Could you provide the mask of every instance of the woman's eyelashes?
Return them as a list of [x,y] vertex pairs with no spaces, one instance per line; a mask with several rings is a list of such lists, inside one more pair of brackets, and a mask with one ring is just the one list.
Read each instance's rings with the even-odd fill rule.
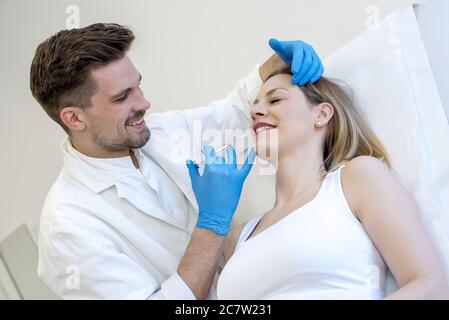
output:
[[284,99],[278,98],[273,98],[270,100],[270,104],[277,104],[278,103],[282,100]]

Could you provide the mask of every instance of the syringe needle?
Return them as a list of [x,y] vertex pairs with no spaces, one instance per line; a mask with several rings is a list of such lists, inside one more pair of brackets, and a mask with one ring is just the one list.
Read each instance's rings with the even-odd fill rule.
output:
[[[228,147],[233,146],[235,147],[237,143],[237,142],[246,137],[248,137],[248,135],[244,134],[236,138],[234,138],[232,143],[228,144],[225,145],[221,147],[216,150],[215,151],[216,155],[217,154],[227,149]],[[205,161],[207,160],[203,159],[199,162],[202,164],[206,162]],[[248,149],[249,148],[244,148],[246,149],[242,152],[246,152]]]

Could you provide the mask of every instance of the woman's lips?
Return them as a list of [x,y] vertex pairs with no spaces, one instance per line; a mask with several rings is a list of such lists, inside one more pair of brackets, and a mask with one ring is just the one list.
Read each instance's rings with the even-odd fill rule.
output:
[[253,126],[254,132],[255,130],[256,135],[261,132],[273,129],[274,128],[276,128],[276,126],[272,124],[264,122],[258,122]]
[[270,130],[276,128],[274,127],[260,127],[255,131],[256,135],[260,133],[261,132]]

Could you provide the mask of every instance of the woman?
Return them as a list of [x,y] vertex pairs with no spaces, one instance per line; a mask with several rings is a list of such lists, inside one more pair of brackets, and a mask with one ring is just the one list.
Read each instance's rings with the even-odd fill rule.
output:
[[[256,136],[258,156],[264,157],[276,165],[276,198],[274,207],[263,215],[231,230],[225,241],[224,250],[226,262],[217,284],[218,299],[383,299],[386,268],[391,269],[400,289],[386,298],[395,299],[447,299],[449,295],[445,277],[437,255],[419,220],[418,210],[412,198],[393,176],[386,151],[343,90],[336,84],[325,78],[303,88],[291,84],[291,74],[287,68],[272,74],[263,85],[251,111]],[[269,137],[278,136],[276,145]]]

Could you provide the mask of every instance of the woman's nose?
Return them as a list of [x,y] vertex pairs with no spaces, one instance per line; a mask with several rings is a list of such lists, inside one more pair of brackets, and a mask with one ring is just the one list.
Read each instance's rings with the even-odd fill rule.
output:
[[266,107],[263,106],[263,103],[259,103],[253,105],[250,111],[251,117],[254,118],[266,116],[268,112],[267,111]]

